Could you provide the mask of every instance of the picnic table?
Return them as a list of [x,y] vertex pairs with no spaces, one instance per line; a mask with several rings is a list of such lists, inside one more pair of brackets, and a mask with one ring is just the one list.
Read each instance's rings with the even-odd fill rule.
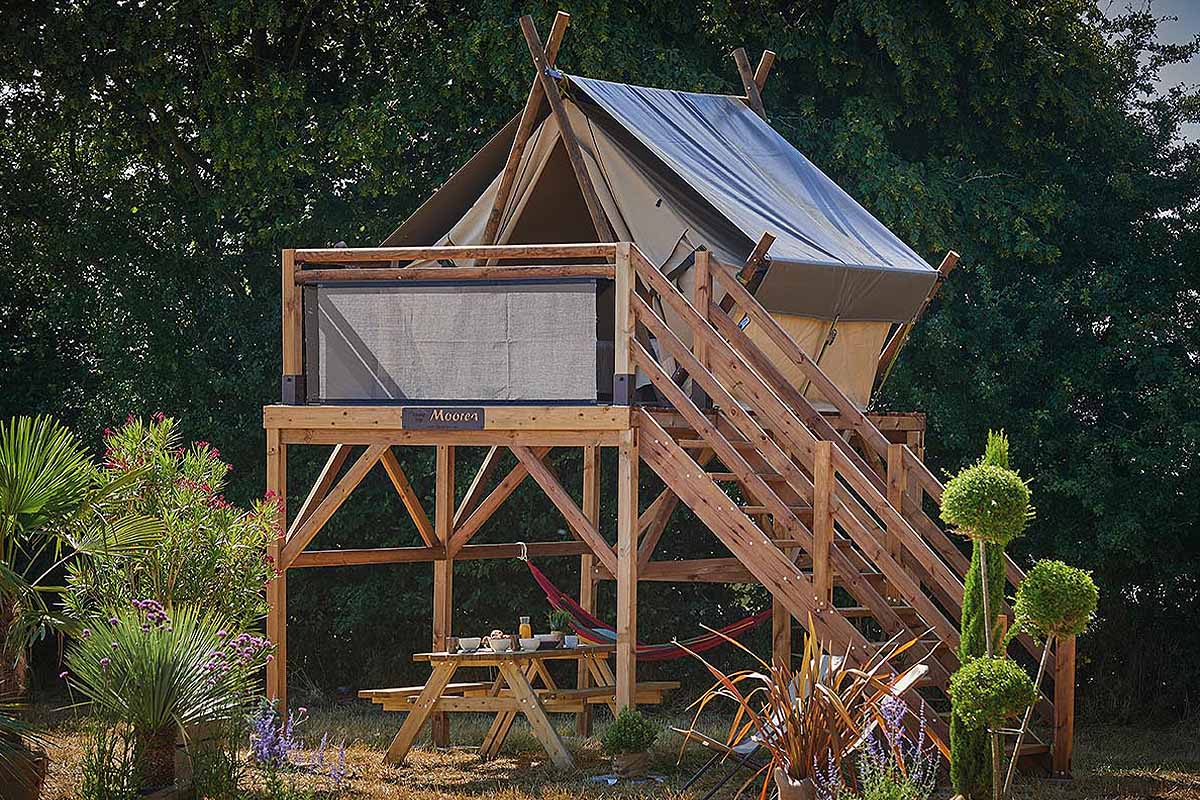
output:
[[[387,751],[385,761],[396,765],[403,762],[426,721],[436,712],[496,714],[479,751],[485,760],[498,754],[518,714],[525,714],[531,729],[557,768],[573,768],[573,760],[546,714],[580,712],[589,704],[607,705],[615,713],[615,678],[607,659],[616,649],[611,645],[581,645],[577,647],[529,651],[520,650],[497,653],[485,648],[470,652],[431,652],[414,654],[414,661],[431,663],[432,671],[424,686],[360,690],[359,696],[383,707],[385,711],[408,711],[408,715]],[[547,662],[566,660],[584,663],[593,684],[585,688],[559,688],[547,668]],[[634,702],[648,704],[661,703],[663,693],[680,685],[673,680],[637,684]],[[499,673],[490,681],[451,682],[460,669],[492,667]]]

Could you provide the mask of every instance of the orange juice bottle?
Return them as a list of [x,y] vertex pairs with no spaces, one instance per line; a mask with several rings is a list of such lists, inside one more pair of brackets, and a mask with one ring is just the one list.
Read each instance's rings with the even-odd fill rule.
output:
[[518,619],[520,623],[519,628],[519,634],[520,638],[528,639],[532,638],[532,629],[530,623],[530,616],[522,616]]

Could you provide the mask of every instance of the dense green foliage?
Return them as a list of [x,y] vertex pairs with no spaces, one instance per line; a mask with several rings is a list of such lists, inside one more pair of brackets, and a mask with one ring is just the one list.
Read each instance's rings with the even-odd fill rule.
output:
[[941,517],[970,538],[1005,547],[1014,538],[1022,533],[1027,523],[1029,511],[1029,489],[1015,472],[985,462],[966,468],[946,483],[941,506]]
[[[1178,706],[1200,681],[1200,631],[1182,624],[1200,599],[1200,504],[1194,503],[1200,384],[1195,216],[1200,187],[1196,145],[1176,139],[1179,124],[1196,116],[1192,92],[1151,93],[1157,70],[1195,50],[1157,42],[1153,11],[1106,19],[1091,0],[1045,0],[1033,3],[859,0],[820,3],[575,2],[560,64],[572,71],[610,79],[715,91],[738,89],[729,49],[772,47],[780,56],[764,94],[772,122],[809,157],[932,262],[954,247],[964,258],[908,345],[884,392],[883,406],[929,412],[931,461],[949,469],[967,462],[988,423],[1003,425],[1029,454],[1022,467],[1039,491],[1039,519],[1014,555],[1057,556],[1092,570],[1107,587],[1083,677],[1094,698]],[[237,0],[123,6],[13,0],[0,25],[0,414],[54,412],[99,445],[99,431],[128,414],[163,410],[186,421],[185,436],[224,442],[232,501],[245,505],[263,491],[263,441],[258,407],[278,397],[278,250],[286,245],[375,244],[523,104],[532,75],[515,16],[530,10],[544,31],[556,4],[399,4],[365,0],[313,5]],[[299,571],[290,581],[294,675],[318,687],[403,679],[408,653],[428,643],[429,573],[424,566]],[[479,562],[457,566],[457,613],[481,630],[542,608],[540,595],[512,562]],[[695,632],[688,625],[732,619],[763,598],[734,589],[653,584],[640,592],[645,607],[671,607],[675,615],[644,615],[639,630],[650,641]],[[397,545],[418,541],[383,480],[373,478],[320,536],[320,546]],[[562,520],[527,486],[481,535],[515,529],[550,538]],[[666,556],[720,552],[706,535],[681,536],[695,521],[682,513],[664,538]],[[325,455],[296,448],[288,460],[297,494]],[[402,454],[418,491],[430,494],[431,455]],[[557,583],[575,577],[565,564],[546,564]],[[467,474],[481,455],[462,451],[458,470]],[[577,486],[577,459],[556,464]]]
[[611,755],[630,753],[638,753],[646,751],[653,745],[659,733],[659,728],[639,711],[627,705],[621,709],[613,722],[604,731],[602,738],[602,745],[605,752]]
[[52,418],[22,416],[0,425],[0,695],[24,693],[23,667],[29,646],[52,629],[66,629],[68,623],[53,605],[58,593],[57,578],[61,570],[79,568],[91,559],[110,555],[117,557],[154,545],[162,526],[147,515],[124,509],[139,472],[133,469],[122,475],[106,475],[94,466],[87,451],[71,431]]
[[157,519],[164,529],[154,545],[135,552],[103,552],[88,560],[74,562],[68,570],[67,603],[76,615],[126,608],[133,599],[153,598],[168,607],[191,604],[203,607],[244,631],[266,614],[264,586],[274,572],[265,547],[277,534],[279,521],[278,506],[273,499],[256,500],[248,511],[226,502],[223,494],[231,465],[222,462],[220,450],[203,441],[184,444],[176,421],[160,416],[148,423],[132,418],[115,430],[106,431],[104,474],[116,480],[133,474],[123,512]]
[[984,656],[966,663],[952,675],[949,689],[954,702],[955,711],[966,723],[975,727],[993,726],[1007,718],[1021,713],[1034,702],[1036,695],[1032,680],[1023,668],[1011,659],[1003,656],[990,657]]
[[552,632],[568,632],[571,630],[572,618],[569,612],[564,609],[553,609],[547,612],[546,619],[548,629]]
[[1039,561],[1028,571],[1018,587],[1013,607],[1015,619],[1021,628],[1041,638],[1052,636],[1072,636],[1083,632],[1097,607],[1099,592],[1089,573],[1052,559],[1044,559]]

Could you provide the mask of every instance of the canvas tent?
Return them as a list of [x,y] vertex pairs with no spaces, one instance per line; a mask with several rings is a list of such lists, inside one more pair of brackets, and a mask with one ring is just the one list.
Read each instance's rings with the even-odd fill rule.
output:
[[[863,406],[868,402],[879,355],[891,324],[911,321],[939,274],[748,107],[743,98],[640,87],[564,74],[560,79],[566,113],[581,150],[586,169],[617,240],[632,240],[688,293],[692,290],[687,265],[697,248],[708,248],[725,265],[741,265],[764,231],[775,236],[768,269],[756,291],[756,296],[844,390]],[[514,185],[503,208],[495,244],[595,241],[598,237],[570,164],[556,116],[547,113],[538,123],[521,156]],[[384,246],[484,244],[485,227],[518,126],[515,117],[384,242]],[[779,353],[752,330],[748,333],[774,357]],[[777,362],[800,383],[800,377],[778,355]],[[601,338],[611,334],[599,320]]]

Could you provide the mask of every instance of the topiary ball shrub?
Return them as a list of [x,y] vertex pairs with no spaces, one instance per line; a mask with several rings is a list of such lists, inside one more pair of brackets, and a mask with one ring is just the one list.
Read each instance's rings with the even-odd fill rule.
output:
[[967,724],[975,727],[994,726],[1005,718],[1021,713],[1033,703],[1036,697],[1036,691],[1032,681],[1026,672],[1009,657],[984,657],[970,660],[951,676],[949,691],[953,702],[955,712]]
[[1030,492],[1028,487],[1016,472],[993,464],[978,463],[963,470],[946,484],[941,502],[941,518],[971,538],[1000,545],[1006,545],[1014,538],[1022,533],[1030,516]]
[[639,710],[626,706],[618,714],[614,721],[605,731],[602,738],[603,751],[610,755],[618,755],[630,753],[639,753],[649,750],[656,740],[659,732],[658,727],[644,717]]
[[1015,617],[1024,629],[1041,637],[1060,636],[1073,636],[1083,632],[1096,608],[1098,601],[1098,590],[1088,571],[1069,566],[1059,560],[1040,560],[1030,569],[1018,587],[1014,607]]

